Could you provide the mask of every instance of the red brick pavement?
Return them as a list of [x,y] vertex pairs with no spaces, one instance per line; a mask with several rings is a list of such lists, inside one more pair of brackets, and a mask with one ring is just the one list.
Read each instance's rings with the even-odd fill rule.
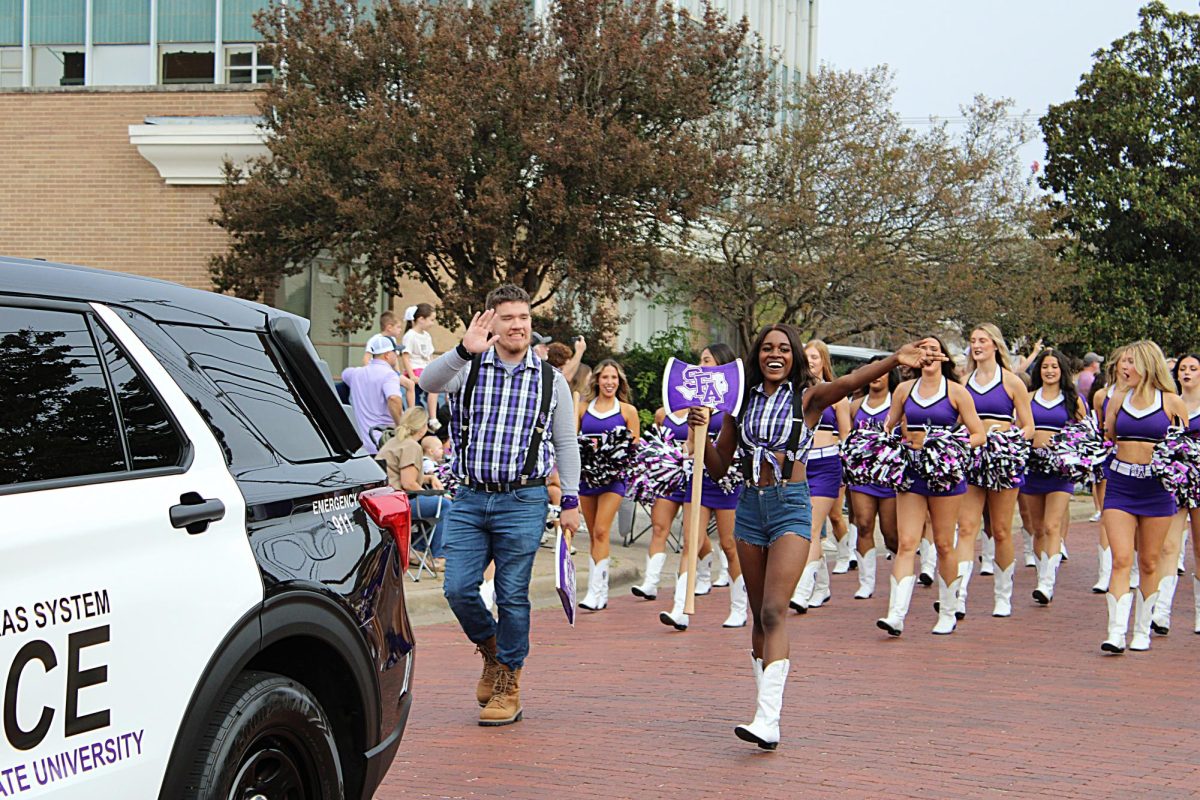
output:
[[991,578],[974,578],[969,615],[952,637],[932,637],[934,590],[917,587],[904,636],[896,640],[875,628],[874,620],[886,612],[887,562],[881,561],[877,595],[868,601],[854,601],[855,573],[833,577],[833,604],[791,619],[792,668],[785,699],[780,750],[769,754],[733,737],[732,727],[752,717],[754,692],[748,661],[748,629],[724,630],[725,589],[701,600],[688,632],[676,633],[655,618],[670,600],[664,592],[654,604],[622,594],[604,612],[584,615],[572,631],[557,610],[535,612],[532,651],[523,688],[525,721],[503,729],[479,729],[472,695],[479,659],[453,623],[419,629],[415,704],[403,746],[377,798],[446,798],[849,797],[1200,797],[1200,718],[1193,705],[1200,641],[1191,631],[1192,583],[1181,580],[1171,636],[1155,637],[1151,653],[1103,656],[1097,648],[1105,633],[1104,599],[1094,594],[1096,525],[1079,523],[1072,531],[1072,560],[1063,565],[1055,601],[1046,609],[1032,604],[1033,570],[1019,567],[1012,619],[991,618]]

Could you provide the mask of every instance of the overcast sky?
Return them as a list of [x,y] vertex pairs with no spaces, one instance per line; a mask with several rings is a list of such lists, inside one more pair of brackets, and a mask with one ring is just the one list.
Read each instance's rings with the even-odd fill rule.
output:
[[[1049,105],[1071,98],[1082,74],[1090,69],[1092,53],[1138,26],[1137,10],[1145,4],[1131,0],[819,0],[817,60],[837,68],[858,70],[887,63],[894,70],[896,111],[915,122],[933,116],[954,117],[978,92],[993,98],[1008,97],[1016,102],[1015,113],[1029,113],[1032,126]],[[1198,0],[1167,0],[1170,9],[1200,12]],[[1027,160],[1043,159],[1044,148],[1040,141],[1028,147]]]

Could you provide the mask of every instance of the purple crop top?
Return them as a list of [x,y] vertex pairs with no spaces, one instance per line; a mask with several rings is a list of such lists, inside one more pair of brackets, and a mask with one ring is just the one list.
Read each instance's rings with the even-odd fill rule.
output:
[[835,434],[839,434],[837,419],[837,414],[835,409],[832,405],[825,408],[815,429],[819,431],[831,432]]
[[989,420],[1011,422],[1015,420],[1015,405],[1012,398],[1008,394],[1003,385],[1003,368],[997,367],[996,373],[992,381],[986,386],[979,384],[976,380],[977,371],[972,373],[966,383],[966,389],[970,392],[975,403],[977,413],[981,420]]
[[891,396],[890,392],[880,407],[874,408],[868,405],[869,398],[864,398],[862,403],[855,415],[854,428],[873,427],[882,427],[886,420],[891,404]]
[[1188,425],[1188,431],[1196,433],[1200,433],[1200,406],[1194,411],[1189,412]]
[[613,430],[626,427],[626,423],[621,411],[620,403],[615,401],[611,411],[600,414],[595,409],[595,400],[589,403],[581,422],[580,431],[582,435],[594,436]]
[[1164,439],[1171,422],[1164,409],[1162,391],[1156,390],[1153,402],[1145,409],[1137,410],[1132,407],[1131,402],[1132,392],[1127,393],[1121,406],[1116,415],[1115,432],[1117,441],[1136,441],[1156,443]]
[[959,415],[949,399],[946,379],[942,376],[938,391],[930,398],[921,397],[918,392],[920,381],[915,382],[904,405],[905,420],[909,428],[928,427],[954,427],[958,424]]
[[1070,416],[1066,407],[1065,398],[1061,393],[1054,401],[1047,402],[1043,399],[1042,391],[1039,387],[1033,398],[1032,409],[1034,424],[1036,430],[1057,432],[1067,425],[1070,420]]

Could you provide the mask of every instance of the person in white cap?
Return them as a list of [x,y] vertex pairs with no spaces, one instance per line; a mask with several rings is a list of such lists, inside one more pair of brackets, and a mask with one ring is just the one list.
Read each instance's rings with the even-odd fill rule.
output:
[[342,373],[342,381],[351,389],[350,401],[355,413],[355,424],[366,451],[373,456],[379,448],[371,435],[372,428],[379,426],[395,427],[404,409],[400,381],[396,370],[399,358],[396,341],[386,335],[376,334],[367,341],[366,350],[373,357],[367,366],[346,368]]

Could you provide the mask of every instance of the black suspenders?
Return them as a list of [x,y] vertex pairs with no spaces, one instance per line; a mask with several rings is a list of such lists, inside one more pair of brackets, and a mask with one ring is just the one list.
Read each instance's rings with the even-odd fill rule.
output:
[[[549,411],[554,391],[554,370],[546,365],[544,361],[539,361],[539,376],[538,385],[539,397],[538,408],[521,473],[522,478],[532,477],[549,422]],[[478,354],[472,359],[464,388],[460,408],[460,452],[465,454],[470,441],[471,425],[471,410],[482,364],[482,354]]]

